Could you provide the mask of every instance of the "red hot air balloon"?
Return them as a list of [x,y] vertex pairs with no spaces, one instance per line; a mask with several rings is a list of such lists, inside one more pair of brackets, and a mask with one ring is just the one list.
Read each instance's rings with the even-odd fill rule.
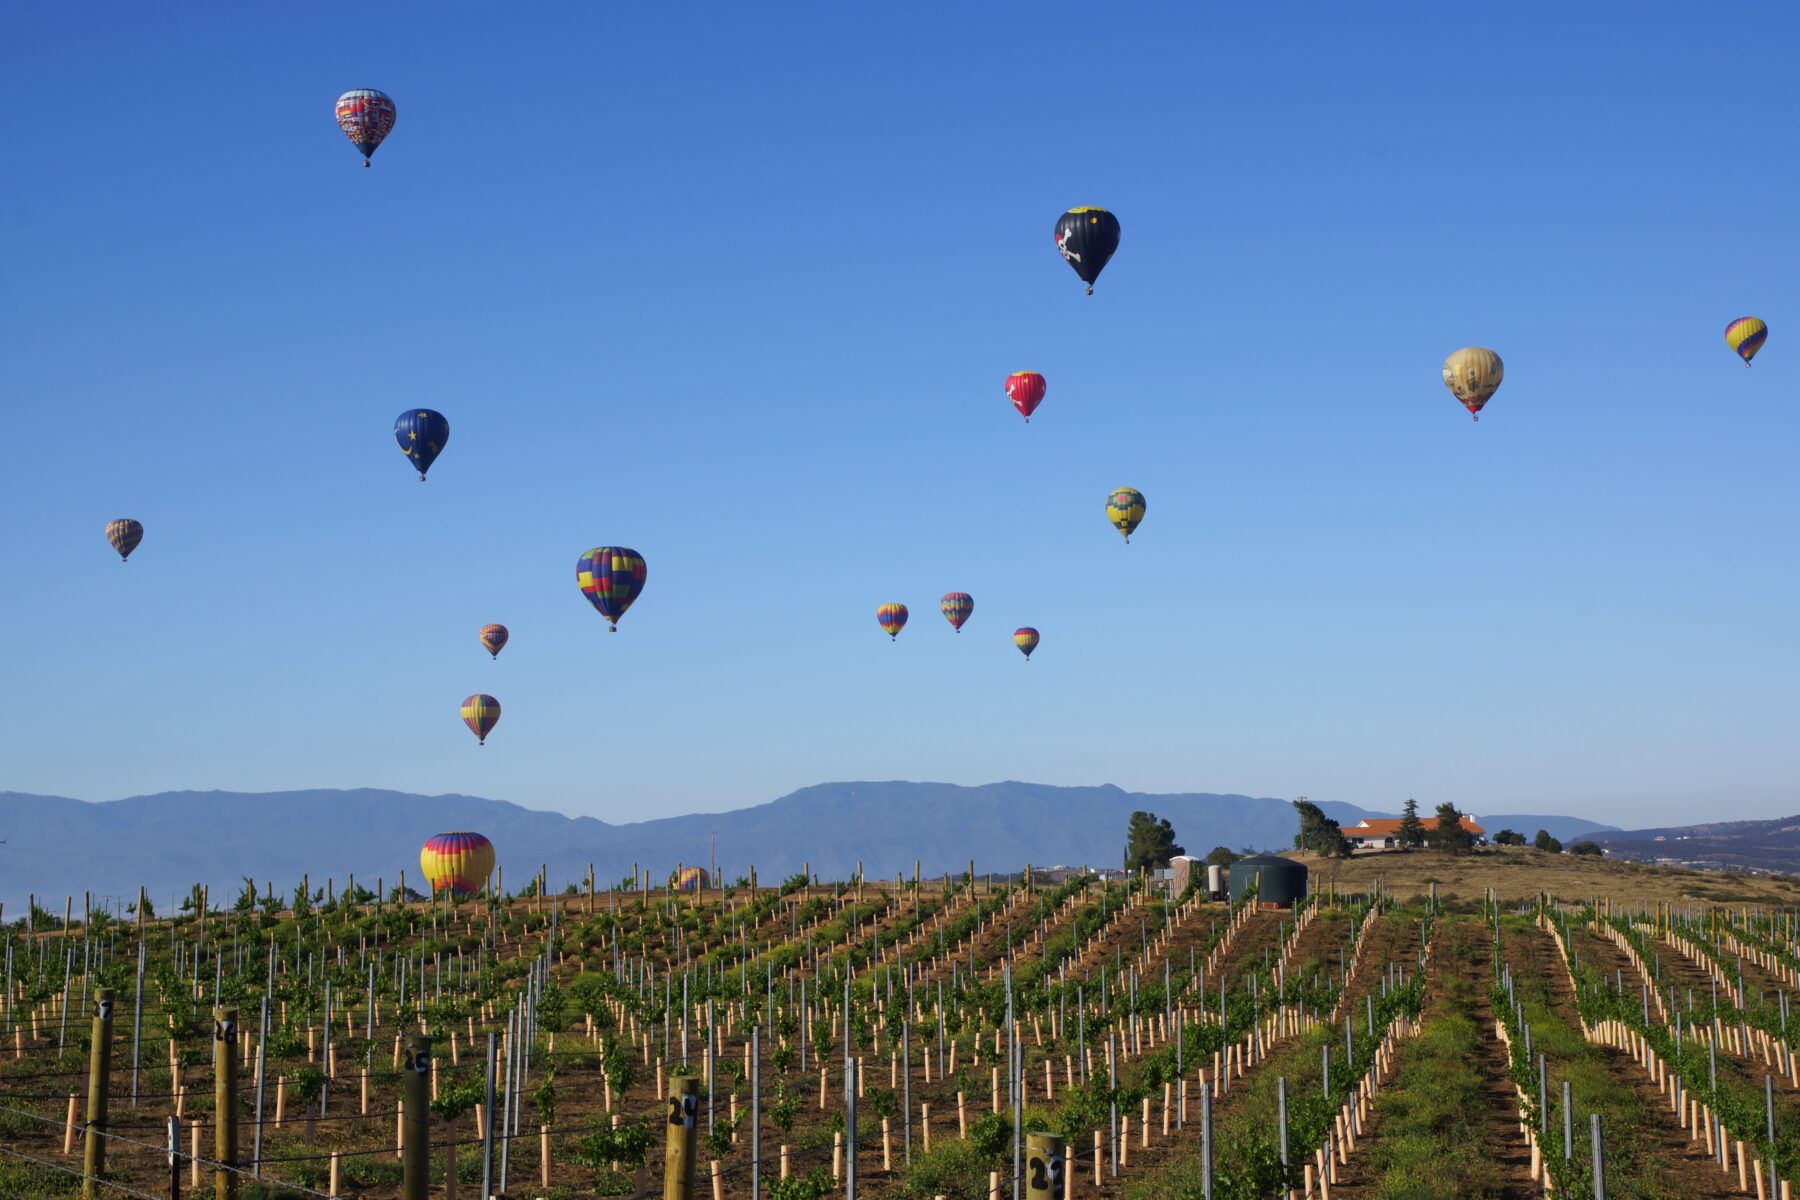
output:
[[1043,375],[1034,371],[1018,371],[1008,376],[1004,382],[1004,388],[1012,403],[1027,422],[1047,393],[1047,383]]
[[509,632],[505,626],[500,624],[490,624],[483,627],[479,632],[479,639],[484,648],[488,649],[491,655],[496,659],[499,652],[507,643],[509,639]]

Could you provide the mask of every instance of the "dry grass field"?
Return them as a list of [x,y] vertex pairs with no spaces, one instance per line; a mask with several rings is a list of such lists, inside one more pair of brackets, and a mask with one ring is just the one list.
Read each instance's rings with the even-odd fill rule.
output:
[[1404,899],[1425,893],[1434,882],[1442,900],[1477,900],[1491,887],[1502,901],[1530,899],[1541,892],[1572,901],[1598,896],[1624,901],[1800,906],[1800,881],[1791,877],[1704,871],[1547,853],[1528,848],[1486,847],[1461,857],[1430,849],[1367,855],[1330,861],[1295,852],[1286,856],[1305,862],[1312,872],[1311,883],[1317,890],[1332,884],[1355,893],[1369,890],[1379,879],[1391,894]]

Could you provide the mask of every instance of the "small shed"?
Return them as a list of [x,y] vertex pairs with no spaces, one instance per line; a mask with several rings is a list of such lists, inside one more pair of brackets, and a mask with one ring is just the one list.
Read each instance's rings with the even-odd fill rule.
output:
[[1176,855],[1171,858],[1169,866],[1170,876],[1169,895],[1171,899],[1178,898],[1185,893],[1195,873],[1201,870],[1201,860],[1195,857],[1186,855]]
[[1285,858],[1269,855],[1255,855],[1240,859],[1231,865],[1229,877],[1231,899],[1242,901],[1254,888],[1259,904],[1285,908],[1306,896],[1308,869],[1304,864]]

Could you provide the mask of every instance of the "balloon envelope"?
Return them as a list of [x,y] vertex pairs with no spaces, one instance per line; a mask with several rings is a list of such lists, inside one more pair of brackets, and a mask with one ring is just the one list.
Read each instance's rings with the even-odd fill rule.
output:
[[1766,324],[1760,319],[1755,317],[1741,317],[1731,322],[1724,333],[1728,344],[1741,358],[1748,365],[1767,339],[1768,331]]
[[958,632],[973,612],[973,598],[967,593],[953,592],[942,596],[940,603],[940,611]]
[[1038,645],[1040,641],[1040,636],[1037,630],[1031,627],[1021,627],[1014,632],[1013,639],[1017,648],[1029,659],[1032,652]]
[[461,715],[464,722],[476,735],[480,743],[484,744],[485,738],[498,722],[501,714],[500,704],[492,695],[476,694],[465,699],[461,707]]
[[893,638],[897,639],[897,635],[904,627],[908,619],[908,609],[904,604],[890,603],[879,606],[877,612],[878,621],[883,629]]
[[1128,544],[1130,535],[1140,524],[1147,510],[1145,499],[1141,493],[1132,488],[1119,488],[1109,494],[1106,504],[1107,518],[1122,534]]
[[377,89],[354,89],[341,95],[336,102],[336,119],[341,129],[363,155],[367,167],[369,159],[394,126],[397,112],[393,99]]
[[433,895],[447,891],[459,896],[474,895],[485,886],[495,867],[496,857],[492,844],[483,834],[463,831],[436,834],[425,842],[420,854],[420,863]]
[[692,891],[709,887],[710,883],[707,871],[697,866],[686,866],[670,875],[670,884],[674,889],[682,891]]
[[1087,293],[1092,295],[1094,283],[1116,250],[1120,240],[1120,226],[1116,217],[1104,208],[1086,206],[1069,210],[1058,219],[1054,234],[1057,250],[1087,285]]
[[1047,383],[1043,375],[1034,371],[1021,371],[1010,374],[1004,382],[1004,388],[1012,403],[1027,422],[1044,397],[1047,391]]
[[447,420],[441,413],[427,409],[409,409],[397,417],[395,425],[395,439],[402,451],[417,470],[421,481],[425,479],[427,471],[446,445],[450,432]]
[[589,549],[578,559],[577,570],[578,585],[595,609],[608,620],[610,629],[616,632],[616,623],[640,594],[647,578],[647,566],[643,557],[633,550],[621,547],[602,546]]
[[496,658],[501,649],[506,645],[509,638],[509,632],[505,626],[500,624],[490,624],[485,626],[480,630],[479,637],[484,648],[488,649],[491,655]]
[[1504,368],[1501,358],[1489,348],[1471,347],[1457,350],[1445,360],[1442,370],[1443,382],[1477,421],[1480,410],[1492,397],[1503,380]]
[[131,519],[118,519],[107,522],[104,535],[124,562],[140,543],[144,532],[143,527],[138,521]]

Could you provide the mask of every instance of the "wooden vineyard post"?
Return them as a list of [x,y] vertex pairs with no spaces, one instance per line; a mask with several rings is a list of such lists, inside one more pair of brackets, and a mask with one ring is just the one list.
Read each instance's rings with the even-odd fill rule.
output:
[[431,1039],[425,1034],[409,1033],[406,1039],[406,1054],[402,1075],[403,1097],[401,1158],[403,1171],[402,1200],[426,1200],[429,1186],[429,1116],[429,1078],[431,1059]]
[[111,988],[100,988],[97,994],[91,1037],[82,1188],[84,1200],[93,1200],[99,1176],[104,1170],[112,1019],[114,994]]
[[1025,1194],[1028,1200],[1062,1200],[1066,1162],[1064,1139],[1060,1136],[1046,1133],[1030,1133],[1026,1137]]
[[700,1081],[697,1076],[687,1075],[671,1080],[666,1121],[666,1139],[663,1200],[693,1200],[697,1157],[697,1118]]
[[238,1193],[237,1148],[238,1118],[237,1113],[238,1061],[239,1054],[237,1041],[238,1011],[235,1007],[213,1009],[214,1022],[213,1033],[215,1100],[215,1159],[220,1165],[214,1169],[215,1200],[235,1200]]

